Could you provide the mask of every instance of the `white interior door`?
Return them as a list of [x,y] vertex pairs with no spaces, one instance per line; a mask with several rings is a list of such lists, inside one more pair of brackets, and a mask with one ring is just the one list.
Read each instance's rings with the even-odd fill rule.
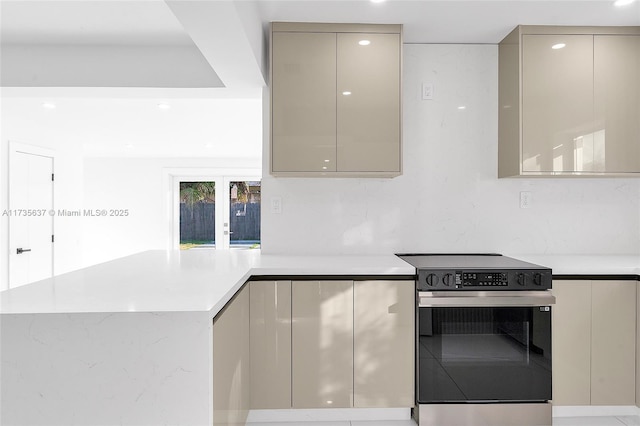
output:
[[9,287],[13,288],[36,281],[51,277],[53,273],[53,215],[49,213],[53,210],[53,157],[23,150],[16,149],[10,152],[9,175],[9,207],[10,211],[9,226]]

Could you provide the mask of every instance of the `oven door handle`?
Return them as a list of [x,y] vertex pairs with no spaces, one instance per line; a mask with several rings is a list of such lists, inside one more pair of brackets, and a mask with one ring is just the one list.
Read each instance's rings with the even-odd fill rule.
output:
[[550,306],[555,304],[556,299],[551,293],[545,292],[455,292],[451,293],[445,292],[422,292],[418,293],[418,307],[535,307]]

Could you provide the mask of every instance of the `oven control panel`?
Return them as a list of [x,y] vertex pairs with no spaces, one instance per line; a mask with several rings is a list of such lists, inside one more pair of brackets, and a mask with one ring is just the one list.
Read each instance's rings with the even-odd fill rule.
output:
[[551,288],[552,275],[550,269],[520,270],[428,270],[418,269],[417,291],[458,290],[485,290],[489,291],[510,290],[546,290]]

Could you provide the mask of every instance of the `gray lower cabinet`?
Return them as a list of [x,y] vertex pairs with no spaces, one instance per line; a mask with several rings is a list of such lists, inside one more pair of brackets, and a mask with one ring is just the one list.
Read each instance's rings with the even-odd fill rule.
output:
[[292,407],[297,408],[319,408],[323,407],[344,408],[353,407],[353,281],[293,281],[292,286]]
[[362,281],[340,280],[320,280],[284,281],[254,281],[250,283],[251,394],[251,409],[318,408],[381,407],[411,407],[414,403],[414,340],[415,292],[413,281],[384,280]]
[[553,405],[636,405],[636,327],[637,283],[633,281],[603,281],[577,280],[557,281],[553,282],[553,292],[556,297],[556,304],[553,308]]
[[414,404],[414,390],[415,296],[414,285],[405,281],[354,281],[354,407],[408,407]]
[[250,405],[250,390],[249,325],[249,287],[245,286],[223,310],[214,318],[213,325],[213,425],[240,425],[245,423]]
[[636,406],[640,407],[640,280],[636,285],[636,295],[637,299],[636,304]]
[[635,342],[636,330],[636,281],[592,281],[592,339],[591,344],[592,350],[591,373],[591,405],[635,405],[635,380],[636,346]]
[[556,298],[556,305],[552,307],[552,341],[553,401],[555,405],[566,405],[571,406],[591,404],[590,392],[591,380],[590,368],[591,360],[591,281],[587,280],[581,281],[553,281],[553,293]]
[[250,330],[251,352],[251,409],[282,409],[291,407],[291,281],[256,281],[250,282]]

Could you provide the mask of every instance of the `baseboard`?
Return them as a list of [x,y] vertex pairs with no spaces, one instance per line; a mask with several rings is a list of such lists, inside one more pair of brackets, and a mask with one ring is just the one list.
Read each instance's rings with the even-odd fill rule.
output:
[[635,416],[640,415],[640,408],[633,406],[553,406],[553,417],[580,417],[603,416],[626,416],[631,415]]
[[344,421],[407,420],[411,419],[411,408],[326,408],[322,409],[288,409],[266,410],[250,410],[246,423],[265,422],[292,422],[315,421]]

